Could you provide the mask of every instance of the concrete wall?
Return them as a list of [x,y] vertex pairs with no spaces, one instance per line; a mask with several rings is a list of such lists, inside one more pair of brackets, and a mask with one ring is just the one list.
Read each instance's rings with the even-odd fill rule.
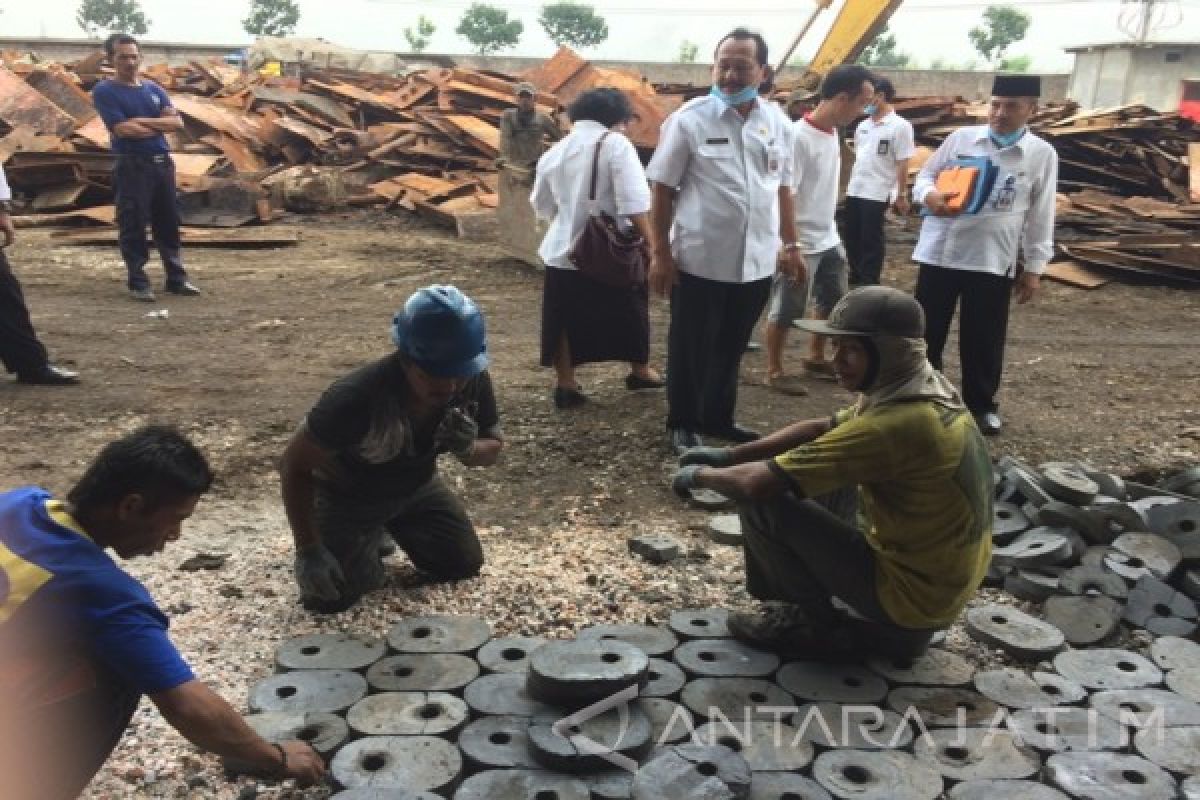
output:
[[[0,50],[10,50],[22,53],[33,52],[40,60],[58,62],[71,62],[103,49],[103,40],[45,38],[33,39],[26,38],[0,37]],[[145,62],[149,64],[166,62],[174,66],[184,65],[192,60],[206,60],[213,57],[220,58],[248,46],[248,44],[199,44],[144,41],[141,46]]]
[[1131,104],[1144,104],[1161,111],[1178,110],[1182,94],[1183,80],[1200,80],[1200,44],[1106,47],[1076,52],[1076,60],[1068,95],[1086,108],[1103,108]]

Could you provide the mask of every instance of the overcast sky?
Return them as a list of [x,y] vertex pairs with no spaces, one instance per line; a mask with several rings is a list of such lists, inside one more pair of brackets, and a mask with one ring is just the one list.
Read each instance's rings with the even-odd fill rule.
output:
[[[611,28],[608,41],[584,54],[599,58],[662,61],[675,61],[682,40],[699,43],[702,61],[719,35],[739,24],[764,32],[775,54],[782,51],[813,8],[812,0],[590,0]],[[471,0],[298,0],[302,15],[295,35],[322,38],[350,47],[391,51],[406,49],[402,31],[424,13],[437,27],[429,52],[468,53],[471,46],[453,31]],[[1008,55],[1030,55],[1039,71],[1069,71],[1072,60],[1062,49],[1066,46],[1124,39],[1117,22],[1124,4],[1118,0],[1019,0],[1012,2],[1034,18],[1027,37],[1011,49]],[[966,32],[979,22],[988,0],[906,0],[891,21],[901,51],[911,53],[922,67],[937,57],[959,65],[977,58]],[[244,44],[250,40],[240,25],[250,6],[249,0],[205,0],[193,3],[176,0],[142,0],[141,5],[152,24],[146,38],[163,41]],[[0,0],[0,36],[83,36],[74,19],[79,0]],[[1200,41],[1200,0],[1175,0],[1159,3],[1164,25],[1153,34],[1155,39],[1175,41]],[[505,54],[546,57],[554,51],[537,22],[540,0],[490,0],[524,21],[525,32],[519,44]],[[800,55],[810,55],[845,0],[837,0],[800,47]]]

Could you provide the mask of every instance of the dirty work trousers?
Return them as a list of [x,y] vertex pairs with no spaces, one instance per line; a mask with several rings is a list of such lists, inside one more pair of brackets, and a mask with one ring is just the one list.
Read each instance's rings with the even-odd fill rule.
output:
[[747,283],[731,283],[706,279],[680,272],[679,281],[672,291],[668,342],[667,371],[668,428],[720,435],[728,432],[734,424],[740,361],[770,293],[771,277]]
[[127,285],[130,290],[148,289],[150,284],[144,268],[150,256],[145,231],[148,223],[166,273],[167,287],[176,287],[186,282],[188,277],[181,260],[180,220],[177,200],[174,163],[168,154],[122,154],[117,157],[114,174],[120,252],[127,269]]
[[322,542],[341,565],[347,583],[342,597],[334,602],[303,598],[304,606],[313,612],[334,613],[351,607],[366,593],[383,585],[386,578],[379,550],[386,532],[415,566],[436,581],[464,580],[477,574],[483,563],[482,547],[462,502],[436,475],[432,480],[408,495],[367,502],[339,495],[323,486],[319,487],[315,504],[317,528]]
[[879,284],[885,257],[885,237],[884,224],[888,203],[859,197],[848,196],[845,201],[844,229],[845,237],[844,243],[849,265],[849,283],[855,287]]
[[907,658],[925,651],[936,630],[907,628],[894,623],[879,602],[875,579],[875,555],[861,530],[848,522],[856,518],[856,491],[847,488],[816,500],[800,499],[788,491],[763,502],[741,504],[738,508],[744,536],[747,592],[760,600],[783,602],[798,606],[814,626],[835,628],[847,618],[832,602],[835,598],[860,618],[854,622],[856,637],[868,642],[877,653]]
[[37,372],[48,364],[47,351],[35,334],[19,281],[13,273],[4,253],[0,249],[0,360],[8,372],[20,374]]
[[926,339],[929,360],[936,370],[943,371],[943,353],[956,307],[961,302],[959,346],[962,397],[971,413],[978,415],[996,411],[998,407],[995,398],[1001,383],[1013,278],[994,274],[920,264],[914,296],[922,307],[926,318]]

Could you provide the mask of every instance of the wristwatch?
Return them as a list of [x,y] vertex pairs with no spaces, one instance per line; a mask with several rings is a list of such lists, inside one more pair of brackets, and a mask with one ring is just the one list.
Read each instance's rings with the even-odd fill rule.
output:
[[803,246],[798,242],[790,242],[783,244],[782,249],[783,251],[800,250]]

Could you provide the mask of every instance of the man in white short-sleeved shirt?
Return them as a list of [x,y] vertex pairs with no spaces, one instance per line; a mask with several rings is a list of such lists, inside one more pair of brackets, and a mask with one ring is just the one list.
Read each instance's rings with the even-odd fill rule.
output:
[[875,96],[865,110],[870,115],[857,126],[854,138],[854,163],[846,195],[844,220],[845,246],[849,267],[849,283],[854,286],[879,284],[885,257],[884,221],[887,208],[894,202],[895,211],[903,217],[911,210],[906,190],[909,162],[915,150],[913,127],[907,120],[897,114],[892,105],[897,93],[891,80],[877,76]]
[[768,102],[758,96],[758,88],[767,76],[767,45],[761,35],[739,28],[721,39],[715,52],[712,93],[688,102],[665,121],[656,152],[646,172],[652,184],[653,253],[649,277],[651,291],[671,298],[667,373],[669,437],[674,449],[698,446],[701,432],[732,441],[750,441],[759,434],[737,424],[734,418],[740,360],[769,293],[771,278],[777,268],[802,281],[804,266],[794,229],[791,166],[791,131],[784,116],[770,110]]

